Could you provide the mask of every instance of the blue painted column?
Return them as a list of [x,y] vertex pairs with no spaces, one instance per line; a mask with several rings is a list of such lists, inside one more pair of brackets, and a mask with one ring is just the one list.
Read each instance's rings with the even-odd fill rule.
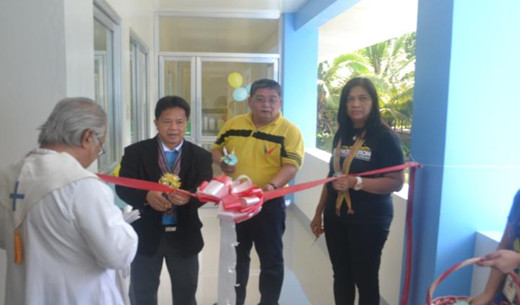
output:
[[[420,0],[419,4],[416,53],[417,59],[411,151],[414,159],[426,165],[418,171],[416,183],[416,206],[414,216],[414,252],[412,285],[408,304],[424,304],[428,286],[438,275],[457,262],[474,256],[475,231],[503,231],[514,194],[520,186],[520,101],[516,95],[519,80],[520,60],[517,53],[520,48],[520,2],[515,0],[496,1]],[[437,291],[437,295],[470,295],[472,268],[466,268],[447,278]]]
[[316,139],[317,115],[317,95],[318,27],[308,27],[296,29],[294,24],[295,14],[284,14],[283,23],[282,75],[283,93],[283,115],[299,127],[304,138],[305,147],[315,147]]
[[282,72],[283,98],[283,112],[285,116],[299,127],[303,135],[306,147],[315,147],[317,124],[317,90],[319,27],[325,23],[354,5],[360,0],[309,0],[295,13],[283,14]]

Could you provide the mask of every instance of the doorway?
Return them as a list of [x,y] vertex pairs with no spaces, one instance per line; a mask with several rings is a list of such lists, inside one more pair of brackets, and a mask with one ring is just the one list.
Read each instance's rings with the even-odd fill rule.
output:
[[190,104],[191,110],[190,121],[185,134],[186,139],[209,150],[211,145],[215,140],[219,131],[227,120],[237,115],[248,113],[247,101],[250,87],[253,81],[263,78],[278,79],[278,55],[273,55],[257,57],[236,56],[198,55],[164,56],[159,56],[159,96],[176,95],[183,97]]

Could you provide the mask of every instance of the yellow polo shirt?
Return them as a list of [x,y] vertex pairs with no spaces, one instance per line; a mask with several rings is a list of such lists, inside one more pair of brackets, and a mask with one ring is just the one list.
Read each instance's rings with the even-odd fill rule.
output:
[[224,146],[230,154],[233,150],[238,158],[237,171],[231,176],[234,180],[240,175],[246,175],[251,178],[254,184],[260,187],[266,186],[279,171],[284,164],[291,164],[295,166],[299,169],[303,163],[304,146],[302,137],[298,127],[280,115],[272,122],[257,129],[252,120],[251,113],[243,115],[237,116],[227,121],[220,131],[217,139],[211,148],[222,151]]

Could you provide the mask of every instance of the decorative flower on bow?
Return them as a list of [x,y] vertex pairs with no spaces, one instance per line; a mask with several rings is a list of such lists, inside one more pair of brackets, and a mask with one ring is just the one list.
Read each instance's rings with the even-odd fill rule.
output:
[[170,187],[173,189],[179,189],[181,185],[180,179],[177,175],[170,173],[166,173],[159,179],[159,183]]
[[239,176],[236,180],[232,181],[228,176],[221,175],[214,178],[209,182],[205,182],[197,189],[197,196],[201,201],[212,202],[219,205],[219,209],[218,213],[219,218],[224,219],[232,220],[237,223],[247,220],[258,214],[262,208],[263,200],[263,193],[261,189],[253,184],[250,178],[244,175]]

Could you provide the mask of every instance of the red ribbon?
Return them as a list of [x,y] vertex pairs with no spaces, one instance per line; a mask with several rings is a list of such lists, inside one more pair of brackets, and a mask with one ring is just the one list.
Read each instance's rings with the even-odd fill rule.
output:
[[172,192],[173,189],[165,185],[155,182],[137,179],[121,177],[117,177],[108,175],[101,174],[97,174],[99,178],[105,181],[105,182],[127,187],[137,189],[149,191],[156,191],[168,193]]
[[[202,202],[212,202],[216,204],[222,202],[225,211],[251,215],[256,215],[260,210],[262,203],[271,199],[287,195],[333,181],[345,175],[332,177],[298,184],[263,193],[261,189],[253,185],[239,192],[233,191],[232,182],[230,178],[223,175],[215,177],[209,182],[203,182],[195,195],[187,191],[178,189],[174,189],[162,184],[150,181],[121,177],[117,177],[101,174],[97,175],[106,182],[132,188],[150,191],[156,191],[168,193],[174,192],[178,192],[198,198]],[[396,171],[408,168],[417,168],[420,164],[416,162],[410,162],[405,164],[374,170],[358,173],[346,175],[347,176],[366,176]],[[248,205],[246,200],[256,200],[255,205]],[[413,190],[413,179],[410,179],[411,182],[409,190]],[[253,216],[245,218],[248,219]]]
[[[209,182],[203,182],[199,188],[196,194],[191,193],[185,190],[177,189],[173,189],[165,185],[155,182],[137,179],[121,177],[117,177],[101,174],[97,175],[106,182],[132,188],[150,191],[156,191],[168,193],[175,192],[179,192],[197,198],[202,202],[212,202],[217,203],[230,193],[229,188],[232,182],[228,177],[222,175],[215,177]],[[318,180],[311,181],[286,187],[263,193],[263,200],[267,201],[271,199],[287,195],[333,181],[345,175]],[[415,168],[421,165],[416,162],[410,162],[404,164],[385,168],[347,175],[345,176],[366,176],[396,171],[408,168]],[[205,190],[212,181],[216,181],[223,184],[221,191],[223,193],[213,194],[199,190]],[[247,196],[247,192],[235,193],[235,197]],[[253,196],[259,197],[257,192],[261,191],[257,186]],[[410,179],[410,190],[413,190],[413,179]]]
[[149,191],[157,191],[166,193],[177,192],[185,194],[191,196],[195,197],[195,195],[185,190],[177,189],[172,189],[171,187],[155,182],[144,180],[122,177],[118,177],[102,174],[97,174],[97,176],[105,182],[127,187],[137,189]]
[[[345,175],[337,176],[298,184],[270,191],[264,193],[261,189],[254,185],[239,192],[232,192],[232,183],[230,178],[222,175],[214,178],[209,182],[203,182],[199,188],[197,194],[194,194],[184,190],[176,189],[154,182],[136,179],[110,176],[101,174],[97,175],[106,182],[132,188],[150,191],[158,191],[167,193],[178,192],[198,198],[202,202],[212,202],[219,205],[222,210],[221,215],[227,215],[232,218],[235,222],[239,222],[249,219],[255,215],[258,214],[264,201],[283,196],[307,189],[333,181]],[[404,164],[385,168],[347,175],[345,176],[365,176],[391,172],[411,168],[410,174],[406,218],[406,255],[405,276],[403,286],[403,291],[401,301],[401,305],[407,305],[410,285],[412,261],[412,222],[414,198],[414,185],[416,168],[420,167],[420,164],[416,162],[409,162]],[[215,193],[213,192],[209,193],[204,191],[214,181],[222,183],[221,190]],[[257,200],[252,204],[248,204],[248,200]]]
[[384,168],[375,170],[367,171],[359,173],[354,173],[350,174],[331,177],[324,179],[307,182],[294,185],[287,187],[282,188],[267,192],[264,194],[264,198],[266,201],[272,199],[300,191],[319,185],[324,184],[336,180],[341,177],[348,176],[365,176],[378,174],[391,172],[401,170],[407,168],[415,168],[420,166],[420,164],[416,162],[409,162],[404,164]]

